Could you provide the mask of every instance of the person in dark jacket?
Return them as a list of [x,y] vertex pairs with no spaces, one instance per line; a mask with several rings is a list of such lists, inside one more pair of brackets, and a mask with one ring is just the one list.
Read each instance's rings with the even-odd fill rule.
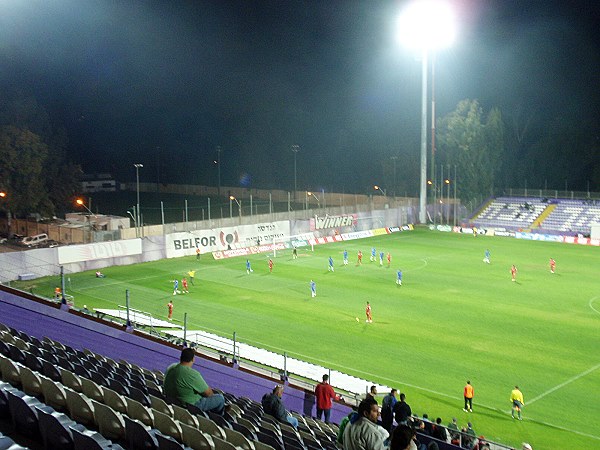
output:
[[401,392],[400,396],[400,400],[395,405],[393,410],[394,412],[394,417],[397,424],[402,424],[406,425],[409,419],[412,415],[412,411],[410,407],[405,400],[405,394]]
[[274,417],[279,421],[288,423],[297,429],[298,425],[298,420],[287,411],[281,399],[283,392],[283,386],[277,385],[270,394],[268,393],[263,396],[261,402],[265,413]]

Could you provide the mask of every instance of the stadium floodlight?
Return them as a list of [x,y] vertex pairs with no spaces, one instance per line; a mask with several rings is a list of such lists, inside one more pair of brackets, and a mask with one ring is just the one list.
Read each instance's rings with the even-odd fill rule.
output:
[[0,193],[0,198],[5,198],[7,196],[6,192],[2,191]]
[[373,188],[377,191],[379,191],[384,197],[388,197],[387,196],[386,190],[381,187],[377,185],[374,185]]
[[420,170],[420,198],[419,221],[424,224],[426,220],[426,203],[427,195],[426,191],[427,169],[427,86],[428,56],[433,50],[445,48],[451,45],[456,35],[455,17],[452,9],[448,3],[442,0],[416,0],[405,7],[398,24],[398,39],[406,48],[420,51],[422,60],[422,88]]

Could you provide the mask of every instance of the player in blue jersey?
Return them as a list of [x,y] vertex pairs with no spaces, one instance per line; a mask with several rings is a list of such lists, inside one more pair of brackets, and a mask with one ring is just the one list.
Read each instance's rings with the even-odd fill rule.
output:
[[373,247],[371,251],[370,261],[372,261],[370,262],[376,261],[376,249]]
[[402,284],[402,271],[399,269],[397,272],[397,277],[396,284],[401,286]]
[[344,250],[343,255],[343,263],[344,265],[348,265],[348,254],[347,250]]
[[382,268],[383,264],[384,256],[384,252],[380,252],[379,257],[379,264]]
[[176,295],[178,292],[178,288],[179,282],[176,278],[174,281],[173,279],[173,295]]
[[252,270],[250,261],[247,258],[246,263],[246,268],[247,274],[249,274],[254,271]]
[[316,297],[316,284],[312,279],[310,282],[311,296],[312,298]]
[[490,264],[490,260],[491,254],[489,250],[490,249],[486,249],[484,255],[484,257],[483,262],[489,264]]
[[333,259],[330,255],[328,262],[328,271],[330,271],[334,272],[334,264]]

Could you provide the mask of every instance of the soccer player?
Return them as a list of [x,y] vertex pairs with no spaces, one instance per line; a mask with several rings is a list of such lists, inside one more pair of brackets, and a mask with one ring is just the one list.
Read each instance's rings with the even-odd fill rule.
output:
[[188,286],[188,282],[186,277],[185,276],[182,280],[182,292],[185,293],[189,293]]
[[376,261],[376,249],[373,247],[371,251],[370,261],[372,261],[370,262]]
[[514,282],[516,281],[517,269],[515,265],[513,264],[511,268],[511,273],[512,281]]
[[511,415],[514,420],[515,416],[515,411],[517,411],[519,420],[522,420],[521,411],[522,407],[524,406],[524,402],[523,395],[518,386],[514,386],[516,387],[511,391],[510,400],[512,404],[512,410]]
[[348,265],[348,254],[347,250],[344,250],[343,255],[343,263],[344,265]]
[[168,311],[168,320],[172,320],[173,308],[174,305],[173,305],[172,301],[169,301],[168,305],[167,303]]
[[474,396],[474,389],[469,380],[467,383],[464,388],[464,406],[463,411],[467,412],[472,412],[472,400]]
[[552,258],[551,257],[549,262],[550,266],[550,270],[553,275],[555,272],[555,268],[556,264],[554,259]]
[[387,267],[389,268],[391,265],[391,254],[389,251],[387,254]]
[[311,297],[314,298],[316,297],[316,284],[311,278],[310,285],[311,293]]
[[269,260],[268,264],[270,273],[272,273],[273,267],[273,263],[272,259],[269,259]]
[[400,286],[402,285],[402,272],[399,268],[397,272],[397,277],[396,284]]
[[173,295],[175,295],[177,294],[178,290],[179,281],[176,279],[174,280],[173,281]]
[[248,258],[246,261],[246,268],[247,274],[249,274],[254,271],[251,268],[251,264]]
[[490,264],[490,257],[491,255],[489,249],[486,249],[484,253],[484,257],[483,262],[485,263]]
[[199,247],[197,245],[196,250],[196,258],[198,262],[200,259],[200,254],[201,252]]
[[328,262],[328,271],[330,271],[334,272],[334,264],[333,259],[330,255]]
[[380,252],[379,257],[379,264],[381,268],[383,265],[384,256],[384,252],[382,252],[384,251]]
[[358,257],[357,261],[357,265],[361,265],[362,263],[362,257],[363,255],[361,250],[359,250],[357,256]]
[[297,249],[294,245],[293,250],[293,258],[294,260],[297,259]]
[[187,272],[188,277],[189,275],[191,285],[193,286],[194,284],[194,279],[196,271],[195,270],[191,270]]
[[367,300],[365,312],[366,314],[366,322],[368,323],[372,323],[372,312],[370,303]]

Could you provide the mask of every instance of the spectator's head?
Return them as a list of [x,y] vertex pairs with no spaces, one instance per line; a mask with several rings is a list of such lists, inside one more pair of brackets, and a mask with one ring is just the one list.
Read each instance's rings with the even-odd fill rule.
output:
[[373,422],[376,423],[379,414],[379,410],[377,401],[373,398],[366,398],[359,404],[358,411],[359,417],[364,417]]
[[532,446],[531,445],[527,443],[523,443],[522,449],[525,450],[532,450]]
[[402,393],[400,395],[400,400],[403,401],[405,400],[405,395],[406,394]]
[[438,424],[438,425],[442,423],[442,419],[439,417],[437,418],[436,419],[436,424]]
[[283,393],[284,388],[283,387],[282,385],[276,385],[273,390],[272,392],[276,395],[281,398]]
[[[377,395],[377,389],[375,385],[372,385],[370,389],[370,394],[374,396]],[[368,302],[367,303],[368,305]]]
[[390,394],[394,397],[395,397],[397,393],[397,389],[393,388],[392,387]]
[[422,417],[424,420],[428,421],[428,414],[426,413],[424,413]]
[[434,441],[430,441],[430,442],[427,447],[427,450],[439,450],[439,448],[438,444]]
[[452,419],[452,423],[457,424],[457,418],[453,417]]
[[184,348],[181,353],[180,359],[180,363],[189,365],[193,364],[195,353],[193,349],[189,348]]
[[405,450],[410,449],[413,436],[414,436],[413,430],[409,427],[405,425],[399,425],[394,429],[390,443],[390,450]]
[[468,428],[472,428],[472,423],[470,422],[468,422],[467,426]]
[[324,382],[328,382],[329,376],[326,374],[324,374],[322,378],[323,383]]

